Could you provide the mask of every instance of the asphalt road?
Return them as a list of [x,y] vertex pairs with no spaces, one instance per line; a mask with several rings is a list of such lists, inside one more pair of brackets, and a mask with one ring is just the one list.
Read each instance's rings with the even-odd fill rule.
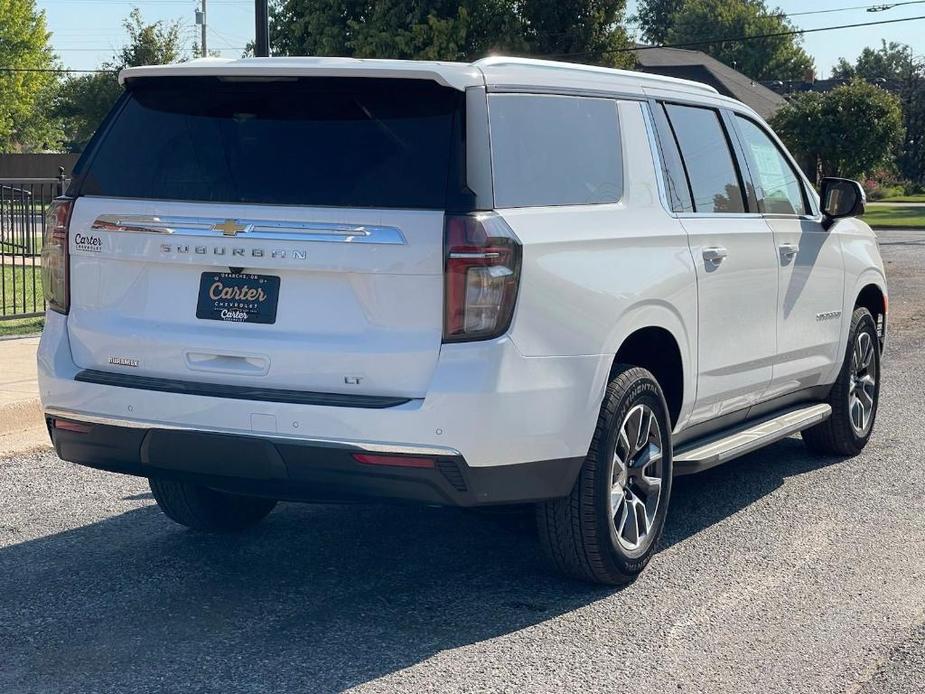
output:
[[143,482],[78,468],[45,453],[0,459],[0,692],[236,692],[327,691],[353,688],[367,692],[530,691],[751,692],[925,692],[925,233],[884,232],[882,243],[890,274],[892,319],[880,414],[872,442],[861,456],[846,460],[810,458],[796,437],[708,473],[677,481],[662,549],[638,582],[621,590],[595,588],[556,578],[542,561],[529,523],[519,519],[427,508],[281,506],[259,529],[235,538],[198,535],[175,526],[158,512]]

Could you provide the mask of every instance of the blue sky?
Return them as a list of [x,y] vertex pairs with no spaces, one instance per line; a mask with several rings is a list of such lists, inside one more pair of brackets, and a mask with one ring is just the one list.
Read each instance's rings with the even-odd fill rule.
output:
[[[146,19],[182,20],[185,45],[189,48],[198,39],[199,29],[194,23],[194,12],[200,0],[37,0],[38,6],[46,11],[54,48],[65,66],[76,69],[91,69],[108,59],[125,39],[120,20],[134,7],[139,7]],[[819,75],[825,77],[839,57],[854,59],[865,46],[879,46],[881,39],[909,43],[918,55],[925,54],[925,20],[897,24],[840,30],[806,35],[803,45],[815,59]],[[208,0],[210,49],[221,50],[225,57],[239,57],[242,47],[253,38],[253,0]],[[870,21],[925,16],[925,1],[875,13],[870,13],[862,8],[823,14],[794,16],[792,22],[805,29]],[[782,0],[768,3],[771,7],[778,6],[785,14],[848,7],[856,8],[874,5],[878,0],[815,0]],[[629,14],[635,10],[635,0],[628,0]]]

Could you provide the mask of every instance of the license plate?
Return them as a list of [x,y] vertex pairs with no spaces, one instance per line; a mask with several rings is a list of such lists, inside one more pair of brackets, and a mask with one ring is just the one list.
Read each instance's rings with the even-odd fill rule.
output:
[[230,322],[273,324],[276,319],[280,282],[280,277],[264,275],[205,272],[201,276],[196,316],[200,319],[216,320]]

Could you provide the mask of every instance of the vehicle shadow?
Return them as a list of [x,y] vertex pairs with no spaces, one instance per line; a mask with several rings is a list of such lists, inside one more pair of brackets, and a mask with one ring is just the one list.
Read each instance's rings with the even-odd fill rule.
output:
[[[416,664],[442,651],[508,634],[613,595],[617,591],[559,579],[541,558],[536,536],[523,516],[487,515],[456,510],[391,506],[281,506],[262,526],[241,536],[210,536],[182,530],[151,505],[90,525],[0,549],[0,691],[129,691],[149,688],[200,691],[290,691],[296,682],[305,691],[342,690]],[[807,457],[799,440],[787,440],[747,459],[677,483],[664,546],[676,545],[776,489],[788,476],[808,472],[830,461]]]
[[668,521],[662,539],[662,548],[670,547],[719,522],[772,492],[782,484],[786,478],[807,473],[841,462],[844,458],[810,455],[799,436],[793,436],[739,459],[698,474],[675,478]]

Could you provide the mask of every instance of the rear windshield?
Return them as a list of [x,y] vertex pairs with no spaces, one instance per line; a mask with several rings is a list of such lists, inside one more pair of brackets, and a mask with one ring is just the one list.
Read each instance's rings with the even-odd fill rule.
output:
[[130,198],[246,203],[356,207],[445,208],[452,149],[460,146],[463,93],[421,80],[390,80],[313,78],[288,81],[223,81],[217,78],[154,78],[130,83],[129,94],[104,134],[75,172],[80,180],[78,194]]

